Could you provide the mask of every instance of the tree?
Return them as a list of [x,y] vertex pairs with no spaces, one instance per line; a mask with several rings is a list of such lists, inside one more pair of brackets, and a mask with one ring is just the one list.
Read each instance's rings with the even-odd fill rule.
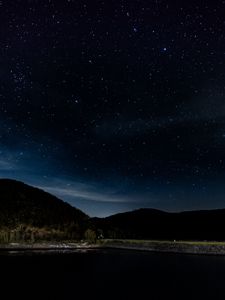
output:
[[87,229],[85,232],[84,237],[85,235],[85,240],[86,240],[91,243],[96,243],[96,235],[95,231],[91,229]]

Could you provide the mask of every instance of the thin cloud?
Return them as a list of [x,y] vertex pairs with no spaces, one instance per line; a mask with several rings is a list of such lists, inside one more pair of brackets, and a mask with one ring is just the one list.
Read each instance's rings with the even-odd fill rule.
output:
[[101,202],[122,203],[134,202],[134,200],[129,198],[119,196],[110,194],[91,191],[75,187],[74,188],[68,187],[62,188],[64,187],[58,187],[42,186],[38,186],[38,187],[43,189],[48,192],[56,195],[64,197],[67,196],[75,198],[80,198],[91,201]]
[[8,171],[15,170],[16,168],[16,164],[15,164],[12,162],[11,162],[4,160],[0,160],[0,170],[3,171]]

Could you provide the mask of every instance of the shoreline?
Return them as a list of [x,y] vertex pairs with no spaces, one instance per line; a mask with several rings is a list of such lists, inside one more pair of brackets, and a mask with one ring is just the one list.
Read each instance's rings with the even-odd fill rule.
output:
[[148,241],[142,240],[144,241],[132,240],[106,240],[102,242],[103,248],[120,249],[128,250],[143,251],[155,252],[162,253],[187,254],[202,255],[225,255],[225,242],[221,242],[213,241],[209,242],[205,241],[204,242],[198,241]]
[[96,244],[92,244],[87,242],[56,242],[48,243],[50,242],[36,243],[30,244],[20,243],[0,244],[0,252],[4,253],[5,252],[16,251],[20,252],[31,251],[47,251],[45,252],[53,251],[60,252],[82,250],[99,250],[114,249],[129,250],[160,253],[188,254],[201,255],[225,255],[225,242],[216,242],[180,241],[152,241],[142,240],[144,241],[136,240],[99,240]]
[[99,246],[94,244],[69,242],[58,242],[52,243],[44,242],[42,243],[32,243],[34,244],[29,243],[25,244],[26,243],[16,243],[4,244],[0,244],[0,252],[15,251],[46,251],[46,252],[51,250],[60,251],[72,250],[85,249],[99,248]]

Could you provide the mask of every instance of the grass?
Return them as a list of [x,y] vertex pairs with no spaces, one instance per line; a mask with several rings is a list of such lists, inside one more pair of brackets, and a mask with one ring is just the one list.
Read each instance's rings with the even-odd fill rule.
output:
[[101,240],[100,243],[105,244],[110,243],[114,243],[133,244],[152,244],[150,243],[159,244],[169,244],[167,245],[175,244],[179,245],[186,244],[184,245],[203,246],[225,246],[225,241],[186,241],[178,240],[174,241],[168,240],[145,240],[119,239],[104,239],[106,240]]

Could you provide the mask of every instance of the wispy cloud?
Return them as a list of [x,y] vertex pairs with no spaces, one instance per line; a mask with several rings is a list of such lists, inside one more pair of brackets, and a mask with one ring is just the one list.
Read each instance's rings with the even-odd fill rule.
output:
[[205,91],[189,100],[188,103],[182,103],[174,109],[163,115],[156,115],[149,113],[149,117],[145,118],[136,118],[120,115],[116,118],[104,120],[94,129],[96,134],[97,135],[103,138],[122,137],[127,137],[138,136],[142,134],[147,134],[153,132],[157,132],[175,128],[188,127],[203,125],[207,122],[216,122],[224,124],[225,106],[223,92],[212,87],[202,89]]
[[15,169],[16,168],[16,164],[13,163],[8,161],[2,160],[0,160],[0,169],[1,171],[5,171],[9,170],[10,171]]
[[38,186],[38,187],[43,189],[48,192],[60,197],[67,197],[83,199],[91,201],[99,202],[116,203],[123,203],[134,202],[134,200],[130,199],[131,198],[125,196],[117,195],[117,193],[101,191],[93,191],[93,187],[91,187],[87,185],[81,184],[80,186],[78,185],[72,187],[69,185],[65,187],[43,186]]

